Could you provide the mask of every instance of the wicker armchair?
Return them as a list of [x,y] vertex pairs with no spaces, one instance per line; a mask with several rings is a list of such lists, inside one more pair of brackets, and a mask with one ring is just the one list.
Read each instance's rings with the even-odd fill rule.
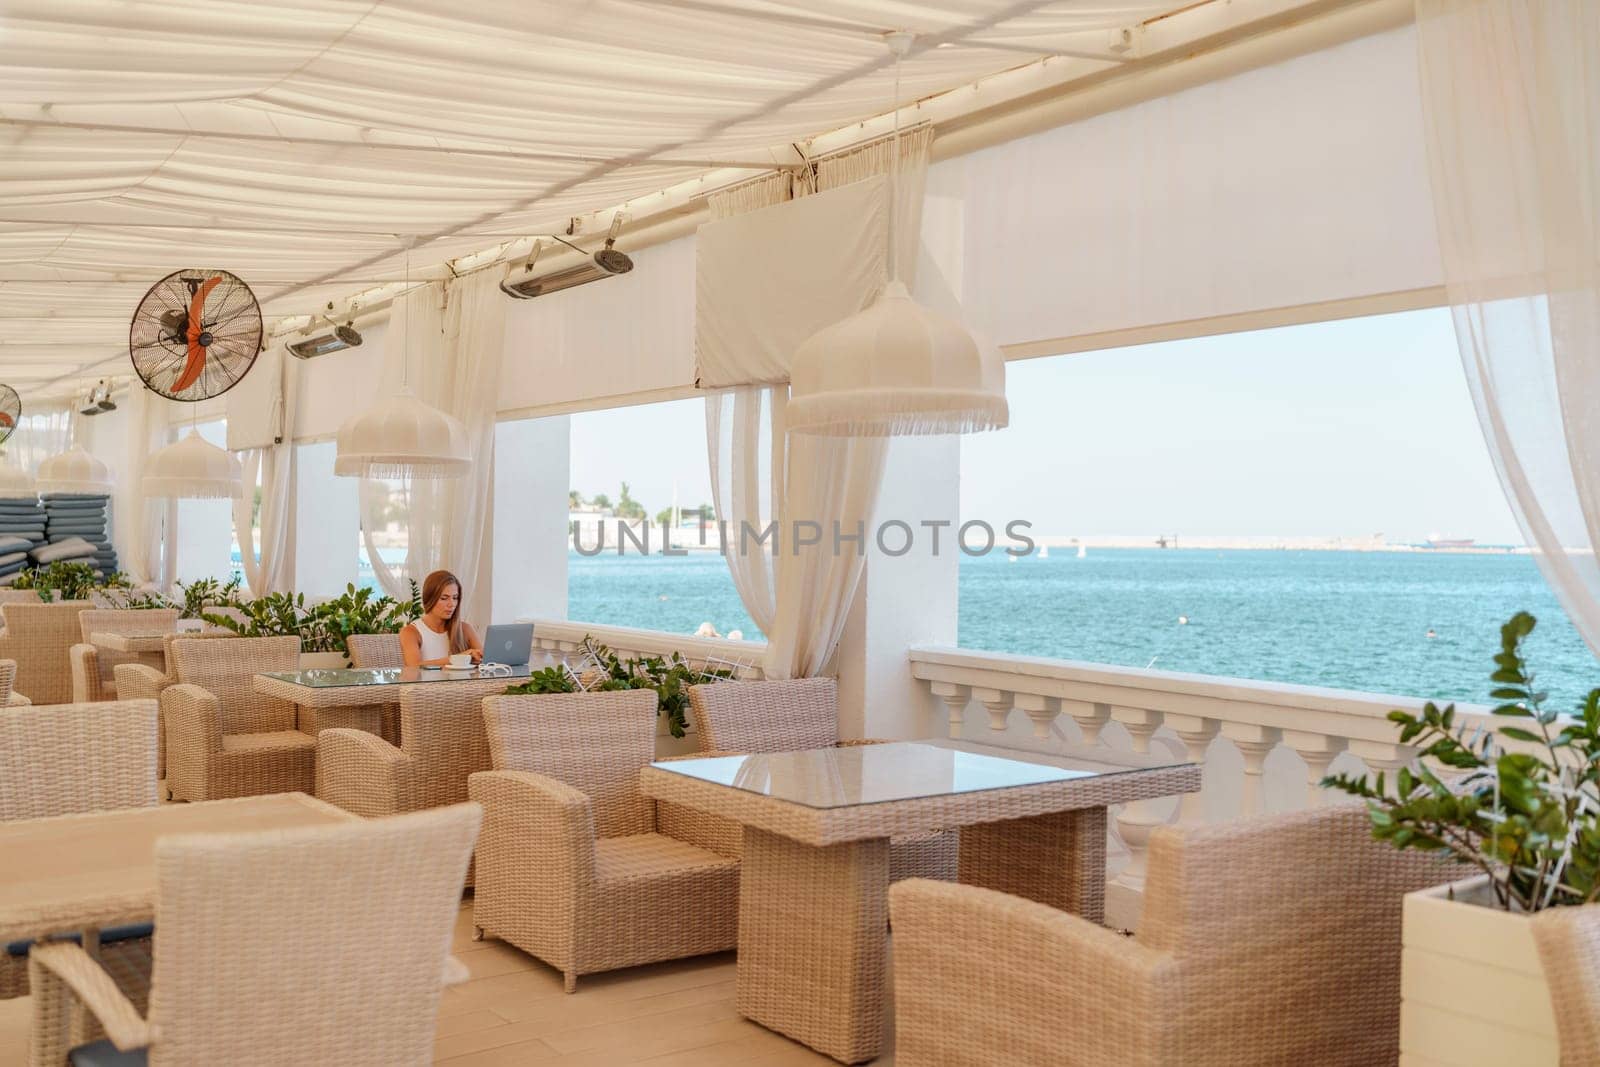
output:
[[316,737],[316,796],[360,816],[375,817],[442,806],[468,800],[468,775],[493,768],[481,708],[485,697],[505,693],[506,678],[400,686],[400,747],[365,731],[338,728],[322,730]]
[[[41,818],[112,809],[152,806],[158,802],[155,767],[156,707],[150,700],[21,708],[0,715],[0,821]],[[28,995],[27,954],[33,946],[26,941],[0,945],[0,999]],[[134,944],[149,933],[148,929],[127,927],[101,931],[107,955],[147,953],[149,944]],[[96,757],[92,767],[85,768],[85,757],[92,752]]]
[[0,707],[27,706],[31,705],[31,701],[13,692],[17,666],[14,660],[0,660]]
[[[871,740],[841,742],[838,736],[838,706],[836,681],[829,677],[757,682],[722,682],[689,687],[690,717],[703,752],[754,753],[797,751],[878,742]],[[958,829],[895,836],[890,843],[890,881],[914,877],[954,881],[958,874],[959,833]]]
[[494,770],[470,776],[471,797],[485,806],[485,822],[476,857],[474,921],[478,933],[497,936],[562,970],[569,993],[583,974],[732,949],[737,940],[738,860],[690,843],[658,823],[654,804],[637,791],[638,771],[654,759],[657,696],[652,690],[488,697],[483,711]]
[[1534,916],[1531,922],[1535,941],[1555,1014],[1561,1064],[1565,1067],[1587,1067],[1600,1062],[1600,905],[1548,909]]
[[443,984],[465,979],[467,970],[448,954],[464,873],[481,815],[476,806],[463,805],[384,820],[271,832],[175,836],[156,845],[157,899],[153,986],[158,991],[145,1018],[81,947],[58,942],[35,949],[30,963],[34,988],[32,1064],[61,1066],[69,1055],[73,1009],[79,1003],[101,1021],[110,1039],[91,1047],[96,1055],[147,1047],[155,1064],[338,1064],[342,1067],[384,1067],[431,1062]]
[[347,650],[352,666],[358,668],[399,668],[404,666],[403,654],[398,634],[368,634],[364,635],[353,635],[346,639]]
[[35,603],[17,602],[0,605],[0,618],[4,619],[4,631],[0,633],[0,658],[15,660],[18,666],[15,687],[37,705],[69,703],[72,695],[72,680],[68,652],[81,638],[77,616],[92,605],[87,601],[66,601],[53,603]]
[[311,792],[314,787],[315,738],[297,729],[294,703],[254,692],[252,678],[258,672],[297,670],[300,640],[294,636],[172,642],[171,654],[178,683],[165,689],[159,699],[166,730],[168,786],[176,799],[195,801],[292,791]]
[[1007,1067],[1169,1067],[1230,1067],[1237,1064],[1336,1067],[1397,1063],[1398,1053],[1402,896],[1449,878],[1434,855],[1399,851],[1373,840],[1364,806],[1343,804],[1217,825],[1158,829],[1151,835],[1143,917],[1133,940],[1066,912],[990,890],[924,881],[908,881],[889,890],[895,944],[896,1062],[907,1067],[1003,1065]]
[[179,614],[176,609],[153,609],[123,610],[90,608],[81,612],[78,617],[82,643],[74,645],[69,651],[73,702],[83,702],[116,699],[117,695],[114,667],[124,663],[146,663],[154,668],[156,656],[107,651],[91,644],[93,633],[150,633],[175,632]]
[[[113,671],[118,694],[121,699],[149,699],[159,701],[162,692],[171,685],[177,684],[172,651],[174,642],[180,640],[197,640],[234,637],[230,632],[176,632],[163,635],[163,667],[159,669],[147,663],[117,663]],[[165,716],[161,715],[158,734],[158,773],[163,780],[166,776]]]

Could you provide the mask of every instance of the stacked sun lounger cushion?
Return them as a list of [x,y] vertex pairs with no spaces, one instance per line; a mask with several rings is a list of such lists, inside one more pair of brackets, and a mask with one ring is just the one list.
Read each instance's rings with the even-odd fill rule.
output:
[[16,574],[30,562],[28,552],[46,541],[46,514],[37,497],[23,497],[0,499],[0,586],[8,586],[14,582]]
[[110,539],[107,495],[51,492],[41,496],[46,519],[45,534],[47,545],[33,550],[32,555],[36,563],[43,564],[63,559],[87,562],[104,575],[118,570],[116,554]]

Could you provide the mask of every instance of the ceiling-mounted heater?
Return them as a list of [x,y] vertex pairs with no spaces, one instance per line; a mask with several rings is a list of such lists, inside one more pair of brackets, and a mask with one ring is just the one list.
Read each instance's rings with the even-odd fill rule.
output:
[[613,247],[622,219],[620,214],[613,217],[612,225],[603,248],[591,254],[559,236],[546,235],[583,255],[585,260],[571,266],[543,274],[531,274],[544,244],[542,240],[537,241],[522,271],[526,276],[516,282],[509,276],[501,284],[502,291],[513,298],[529,299],[613,276],[627,273],[633,269],[633,262],[629,256]]
[[344,324],[330,324],[332,330],[309,336],[298,341],[286,343],[285,347],[293,355],[301,359],[310,359],[361,345],[363,341],[362,335],[355,329],[351,321]]

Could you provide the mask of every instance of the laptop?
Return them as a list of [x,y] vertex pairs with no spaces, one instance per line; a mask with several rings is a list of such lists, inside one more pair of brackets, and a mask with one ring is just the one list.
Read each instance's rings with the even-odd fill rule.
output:
[[503,664],[514,668],[527,666],[530,661],[534,628],[534,623],[490,624],[485,634],[483,644],[484,662]]

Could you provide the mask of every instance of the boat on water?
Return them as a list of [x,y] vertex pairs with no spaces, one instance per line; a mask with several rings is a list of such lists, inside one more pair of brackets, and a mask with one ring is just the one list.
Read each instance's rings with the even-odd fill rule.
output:
[[1048,546],[1041,546],[1038,554],[1038,558],[1043,559],[1047,559],[1049,555],[1049,551]]
[[1475,538],[1448,538],[1436,536],[1430,536],[1424,543],[1427,548],[1468,548],[1475,546]]
[[1081,559],[1086,557],[1087,553],[1085,545],[1079,544],[1077,551],[1077,558]]

